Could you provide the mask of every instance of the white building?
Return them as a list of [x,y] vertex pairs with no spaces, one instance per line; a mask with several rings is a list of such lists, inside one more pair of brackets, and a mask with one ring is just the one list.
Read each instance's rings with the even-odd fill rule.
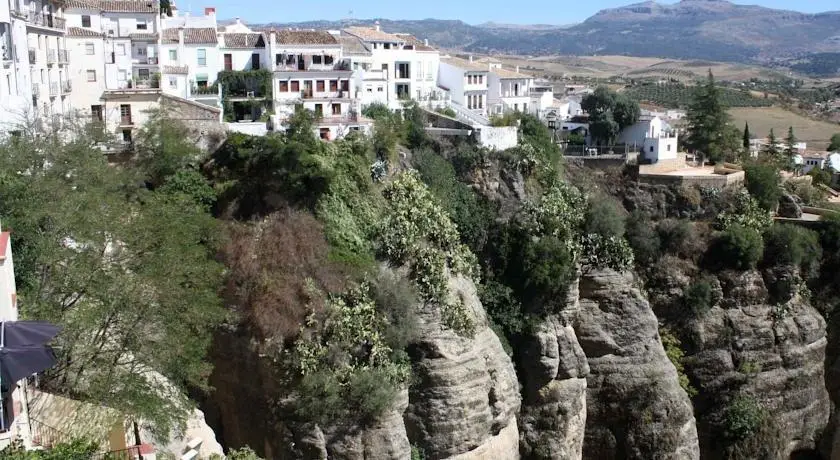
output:
[[622,130],[617,140],[617,144],[624,144],[641,151],[646,159],[653,163],[663,160],[672,160],[677,158],[678,140],[677,133],[665,122],[660,117],[642,116],[637,123]]
[[438,86],[449,92],[451,103],[455,106],[456,112],[460,109],[465,109],[482,117],[487,117],[489,113],[488,100],[490,65],[474,62],[471,56],[468,60],[452,57],[441,57],[440,62],[440,68],[438,76]]
[[368,53],[354,52],[352,58],[353,69],[359,72],[357,76],[360,92],[360,101],[363,106],[376,102],[384,102],[393,110],[401,109],[403,100],[411,99],[426,101],[440,96],[436,83],[439,60],[439,52],[409,34],[393,34],[382,31],[378,24],[374,27],[352,27],[344,29],[342,33],[358,39]]
[[499,115],[510,112],[532,113],[531,91],[535,84],[532,76],[520,73],[518,65],[514,70],[504,68],[501,62],[490,59],[479,59],[478,63],[487,63],[489,67],[488,100],[491,115]]
[[359,100],[355,98],[355,83],[349,60],[344,58],[341,44],[334,34],[326,31],[304,30],[279,30],[269,32],[269,49],[273,57],[273,98],[274,114],[272,118],[272,126],[279,129],[299,106],[314,112],[318,118],[316,125],[317,136],[326,140],[339,138],[351,131],[370,132],[372,121],[361,116]]
[[553,86],[549,84],[534,82],[530,91],[530,96],[529,113],[537,117],[542,120],[546,119],[550,110],[552,110],[554,103],[554,95]]
[[0,59],[2,63],[0,67],[0,132],[16,129],[20,125],[25,124],[32,115],[33,110],[32,87],[30,72],[30,63],[28,59],[27,22],[28,15],[6,0],[0,3]]

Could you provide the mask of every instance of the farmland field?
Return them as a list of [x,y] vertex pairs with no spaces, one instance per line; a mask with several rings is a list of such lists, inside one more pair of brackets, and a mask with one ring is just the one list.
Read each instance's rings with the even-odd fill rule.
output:
[[807,142],[808,150],[822,150],[827,148],[831,135],[840,132],[840,124],[818,121],[802,116],[779,107],[771,107],[767,108],[733,108],[729,110],[735,124],[739,129],[743,129],[744,123],[749,122],[750,131],[753,136],[760,137],[766,136],[772,127],[777,137],[782,138],[787,135],[788,127],[793,126],[795,134],[799,140]]
[[[672,84],[660,85],[650,84],[648,85],[638,85],[627,89],[623,92],[631,98],[641,103],[648,103],[667,108],[685,108],[691,103],[695,87],[678,84]],[[721,88],[723,102],[730,107],[766,107],[772,105],[772,101],[755,97],[750,93],[725,88]]]

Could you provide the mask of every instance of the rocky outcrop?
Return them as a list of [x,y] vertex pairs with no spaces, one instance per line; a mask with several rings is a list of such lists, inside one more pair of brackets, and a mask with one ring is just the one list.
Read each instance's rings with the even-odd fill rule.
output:
[[797,196],[787,193],[783,193],[779,200],[779,204],[777,213],[781,217],[801,219],[803,212],[801,202]]
[[[771,449],[781,458],[789,458],[792,452],[814,451],[817,441],[828,421],[830,404],[824,378],[824,366],[826,343],[825,322],[821,315],[795,292],[783,297],[791,299],[783,303],[770,302],[768,289],[760,272],[751,271],[742,273],[727,273],[719,276],[725,298],[691,325],[691,341],[697,347],[689,356],[686,369],[700,391],[696,404],[702,450],[705,458],[720,458],[722,446],[720,421],[732,399],[739,395],[749,395],[757,400],[772,418],[776,446]],[[772,279],[789,279],[773,272]],[[795,289],[797,284],[783,283]]]
[[566,459],[573,460],[581,458],[586,420],[586,377],[589,372],[588,362],[578,342],[572,323],[576,320],[579,311],[578,292],[578,282],[574,281],[570,287],[565,306],[559,314],[550,316],[537,326],[532,334],[524,339],[522,348],[517,355],[523,386],[523,405],[520,419],[522,457],[537,459]]
[[459,277],[450,279],[450,288],[453,300],[459,300],[468,309],[477,328],[474,337],[464,337],[443,327],[439,309],[423,309],[420,315],[420,340],[409,349],[413,365],[415,381],[409,391],[409,405],[405,415],[406,428],[412,442],[424,451],[427,459],[456,457],[463,460],[486,458],[518,458],[518,435],[515,417],[519,410],[520,400],[518,383],[512,362],[505,352],[499,339],[489,327],[486,315],[477,297],[475,286],[469,279]]
[[647,301],[635,285],[631,274],[602,270],[585,273],[580,280],[580,312],[574,327],[580,345],[586,356],[590,370],[587,377],[586,426],[582,458],[591,459],[623,458],[630,459],[699,459],[697,432],[691,404],[684,390],[680,387],[676,370],[666,355],[660,340],[657,321]]

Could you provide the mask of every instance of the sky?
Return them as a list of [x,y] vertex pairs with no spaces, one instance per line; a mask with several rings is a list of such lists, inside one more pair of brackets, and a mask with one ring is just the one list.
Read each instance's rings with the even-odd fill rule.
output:
[[[472,25],[490,21],[501,23],[532,24],[570,24],[580,22],[602,9],[627,5],[641,0],[588,0],[584,2],[573,2],[553,0],[531,0],[520,2],[505,0],[389,0],[306,0],[293,2],[288,0],[175,0],[179,9],[200,13],[205,6],[216,6],[219,19],[231,19],[238,16],[244,21],[250,23],[283,22],[296,22],[321,19],[336,20],[350,17],[358,19],[382,18],[393,19],[422,19],[426,18],[449,19],[459,19]],[[840,3],[836,0],[753,0],[749,1],[735,0],[735,3],[753,4],[782,9],[788,9],[812,13],[840,9]],[[676,3],[664,0],[660,3]]]

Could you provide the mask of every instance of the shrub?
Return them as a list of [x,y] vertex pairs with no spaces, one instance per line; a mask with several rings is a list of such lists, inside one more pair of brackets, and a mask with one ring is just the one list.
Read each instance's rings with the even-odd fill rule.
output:
[[566,241],[554,236],[546,236],[527,243],[523,257],[523,272],[525,280],[524,289],[533,293],[536,297],[545,300],[564,301],[568,286],[576,271],[576,258]]
[[684,360],[685,362],[685,354],[681,347],[681,341],[666,327],[660,328],[660,336],[662,344],[669,359],[676,368],[680,385],[687,394],[692,398],[698,394],[697,389],[692,386],[688,377],[685,373]]
[[661,249],[661,242],[659,237],[648,217],[639,211],[636,211],[629,216],[626,222],[626,238],[633,251],[635,260],[645,264],[649,264],[655,262],[660,257]]
[[98,449],[97,443],[89,441],[78,439],[67,442],[57,443],[50,448],[45,450],[26,450],[21,441],[16,439],[11,444],[0,450],[0,458],[7,460],[88,460],[94,457]]
[[741,225],[733,225],[720,234],[710,248],[709,255],[713,264],[720,268],[730,268],[740,270],[754,269],[763,255],[764,246],[761,234],[755,230]]
[[778,169],[774,165],[763,163],[754,163],[745,167],[746,183],[747,190],[758,202],[761,207],[768,211],[774,211],[777,207],[782,191],[779,184],[780,178]]
[[588,207],[584,218],[583,231],[586,234],[596,234],[606,237],[623,237],[625,233],[625,214],[624,210],[616,200],[608,196],[600,195],[602,196],[591,197],[588,201]]
[[724,205],[724,209],[719,213],[716,224],[719,229],[724,230],[733,225],[739,225],[753,229],[759,232],[763,232],[773,224],[772,214],[761,206],[758,201],[754,198],[746,191],[742,189],[740,191],[729,194],[724,194],[723,197],[728,199]]
[[730,441],[738,442],[750,438],[758,433],[767,415],[766,411],[754,397],[746,395],[740,395],[733,400],[727,408],[724,414],[724,435]]
[[524,329],[525,325],[525,319],[521,304],[514,292],[511,288],[497,281],[490,279],[481,285],[479,289],[479,294],[482,304],[493,323],[499,326],[506,336],[509,336],[521,333]]
[[712,286],[708,280],[702,279],[691,284],[683,293],[683,300],[686,307],[697,317],[701,316],[707,312],[712,306],[714,301],[713,297]]
[[687,246],[690,241],[693,232],[692,225],[688,220],[667,219],[658,223],[657,230],[661,244],[661,249],[666,252],[676,255],[681,255],[686,253]]
[[790,224],[776,224],[764,234],[765,247],[764,252],[764,262],[768,264],[797,266],[802,269],[803,279],[813,275],[819,265],[822,251],[819,241],[819,235],[814,231]]
[[386,326],[383,336],[386,343],[394,350],[400,350],[405,348],[417,338],[417,328],[418,324],[417,311],[419,300],[416,290],[408,280],[397,275],[393,272],[382,270],[372,285],[372,296],[378,311],[383,314]]
[[812,177],[812,182],[815,186],[821,184],[825,185],[830,186],[832,181],[832,175],[830,171],[824,169],[816,168],[812,168],[807,174]]

